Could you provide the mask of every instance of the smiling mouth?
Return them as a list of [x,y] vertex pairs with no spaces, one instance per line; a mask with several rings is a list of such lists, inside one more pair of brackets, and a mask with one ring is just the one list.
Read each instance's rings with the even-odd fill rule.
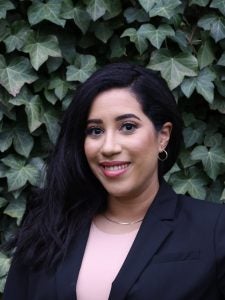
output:
[[102,169],[103,173],[106,177],[115,177],[121,175],[126,172],[130,164],[131,163],[119,163],[108,162],[104,163],[101,163],[100,165]]
[[103,164],[102,166],[105,170],[114,171],[126,169],[129,165],[129,163],[124,163],[126,164],[114,165],[105,165]]

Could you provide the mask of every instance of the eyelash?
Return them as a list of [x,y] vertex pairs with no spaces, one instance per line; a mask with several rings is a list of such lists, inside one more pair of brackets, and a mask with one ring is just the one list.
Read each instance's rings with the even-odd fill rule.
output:
[[136,123],[130,122],[124,122],[120,128],[120,130],[124,130],[122,129],[125,128],[127,129],[126,126],[130,126],[133,128],[129,130],[130,129],[127,130],[126,131],[127,134],[132,134],[138,127]]
[[[135,123],[131,122],[126,121],[128,122],[124,122],[119,129],[121,131],[125,132],[125,134],[132,134],[138,127],[139,126]],[[86,135],[88,136],[97,137],[104,133],[104,129],[100,128],[102,127],[94,126],[92,126],[86,129]],[[128,126],[132,128],[129,129],[127,128]],[[98,133],[95,132],[98,131]]]

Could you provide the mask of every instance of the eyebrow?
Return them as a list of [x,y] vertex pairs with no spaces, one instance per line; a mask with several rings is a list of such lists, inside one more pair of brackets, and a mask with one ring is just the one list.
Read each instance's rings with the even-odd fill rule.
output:
[[[126,119],[133,118],[137,119],[141,121],[141,119],[137,116],[135,114],[129,113],[128,114],[124,114],[116,117],[115,120],[116,121],[120,121]],[[100,124],[104,122],[100,119],[89,119],[88,121],[87,119],[87,124],[93,123]]]

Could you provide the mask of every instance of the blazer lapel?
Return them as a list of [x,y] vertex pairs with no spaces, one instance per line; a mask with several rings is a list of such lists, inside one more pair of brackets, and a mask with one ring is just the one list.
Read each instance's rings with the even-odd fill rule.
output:
[[151,260],[153,256],[162,244],[172,232],[171,222],[165,222],[165,220],[173,220],[175,213],[177,197],[170,187],[163,181],[161,185],[158,193],[147,213],[134,242],[130,250],[126,259],[112,285],[109,300],[120,300],[125,299],[126,295],[131,287],[138,278],[145,267]]
[[56,288],[57,300],[76,300],[76,284],[81,264],[85,249],[89,233],[90,227],[90,223],[81,229],[79,235],[77,239],[78,242],[75,241],[71,246],[68,253],[65,258],[59,266],[56,273]]

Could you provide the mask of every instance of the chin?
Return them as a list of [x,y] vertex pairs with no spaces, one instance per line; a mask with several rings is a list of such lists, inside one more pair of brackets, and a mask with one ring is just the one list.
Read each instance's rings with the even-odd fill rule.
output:
[[129,197],[133,195],[132,191],[128,190],[130,191],[125,190],[127,191],[123,190],[116,189],[110,190],[112,189],[106,189],[106,190],[110,196],[118,198],[124,198]]

